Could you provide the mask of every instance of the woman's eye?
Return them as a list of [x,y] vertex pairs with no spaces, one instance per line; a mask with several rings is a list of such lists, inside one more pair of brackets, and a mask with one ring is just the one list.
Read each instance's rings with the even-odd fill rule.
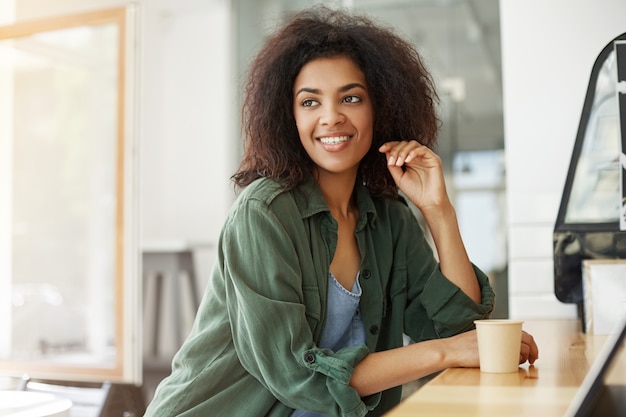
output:
[[352,96],[348,96],[344,97],[344,102],[349,103],[356,103],[361,101],[361,99],[360,97],[351,95]]
[[302,104],[303,107],[312,107],[318,104],[319,103],[315,100],[311,99],[307,99],[303,101]]

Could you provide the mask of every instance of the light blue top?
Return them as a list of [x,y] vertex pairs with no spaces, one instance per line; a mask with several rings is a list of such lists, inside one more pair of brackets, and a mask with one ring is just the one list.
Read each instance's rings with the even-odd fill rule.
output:
[[[331,272],[329,274],[328,299],[328,306],[326,322],[322,334],[319,347],[326,348],[336,351],[349,346],[361,345],[366,343],[365,334],[360,312],[359,304],[362,291],[359,282],[359,274],[358,274],[351,291],[346,290],[336,279]],[[309,411],[301,410],[296,410],[291,417],[326,417],[325,415]]]

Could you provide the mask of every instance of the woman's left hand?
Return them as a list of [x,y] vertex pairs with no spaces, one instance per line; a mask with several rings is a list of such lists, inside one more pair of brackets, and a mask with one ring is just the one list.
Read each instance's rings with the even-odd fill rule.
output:
[[399,188],[421,211],[431,207],[438,207],[449,202],[444,179],[442,165],[440,157],[427,147],[414,140],[410,141],[393,141],[385,143],[378,150],[386,155],[388,169]]

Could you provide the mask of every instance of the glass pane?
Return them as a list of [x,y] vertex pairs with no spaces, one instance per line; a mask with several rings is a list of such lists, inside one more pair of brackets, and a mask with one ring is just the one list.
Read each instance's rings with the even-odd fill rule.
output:
[[619,123],[618,107],[615,87],[616,73],[615,53],[611,52],[600,69],[596,83],[594,100],[586,129],[580,156],[578,162],[565,217],[565,223],[596,223],[617,222],[619,218],[620,203],[619,156],[620,152]]
[[10,152],[12,171],[2,170],[5,198],[10,216],[0,225],[9,227],[9,252],[0,254],[3,271],[10,271],[2,287],[10,290],[11,307],[2,320],[10,320],[9,337],[0,343],[0,360],[105,367],[115,367],[117,362],[116,339],[116,274],[119,261],[116,254],[118,203],[117,175],[118,113],[118,24],[103,24],[43,32],[30,36],[0,41],[0,75],[2,85],[10,87],[1,93],[3,102],[10,110],[1,120],[0,136],[11,139],[2,146]]
[[616,88],[618,92],[617,96],[620,118],[619,130],[620,132],[620,156],[621,166],[620,173],[621,195],[620,228],[621,231],[626,231],[626,40],[620,40],[614,42],[617,65],[617,83]]

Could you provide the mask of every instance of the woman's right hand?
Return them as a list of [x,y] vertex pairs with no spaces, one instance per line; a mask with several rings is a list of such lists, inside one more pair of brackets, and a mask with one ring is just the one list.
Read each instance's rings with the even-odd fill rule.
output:
[[539,357],[538,347],[532,335],[531,335],[524,331],[522,331],[522,338],[519,363],[521,364],[527,361],[532,365]]
[[445,363],[447,363],[449,367],[479,367],[479,363],[478,346],[476,330],[472,330],[444,339],[440,339],[445,345]]
[[[452,367],[471,367],[476,368],[480,367],[476,330],[471,330],[448,338],[434,339],[407,345],[399,348],[371,353],[356,365],[350,383],[362,397],[412,381],[441,370]],[[523,331],[520,349],[520,364],[528,360],[532,364],[538,357],[538,350],[533,338],[527,333]]]
[[[443,340],[447,340],[450,342],[447,347],[446,352],[452,367],[480,367],[478,351],[478,346],[476,330],[471,330]],[[538,359],[539,355],[538,348],[532,335],[522,330],[522,336],[520,348],[520,355],[519,364],[524,364],[527,360],[531,365]]]

